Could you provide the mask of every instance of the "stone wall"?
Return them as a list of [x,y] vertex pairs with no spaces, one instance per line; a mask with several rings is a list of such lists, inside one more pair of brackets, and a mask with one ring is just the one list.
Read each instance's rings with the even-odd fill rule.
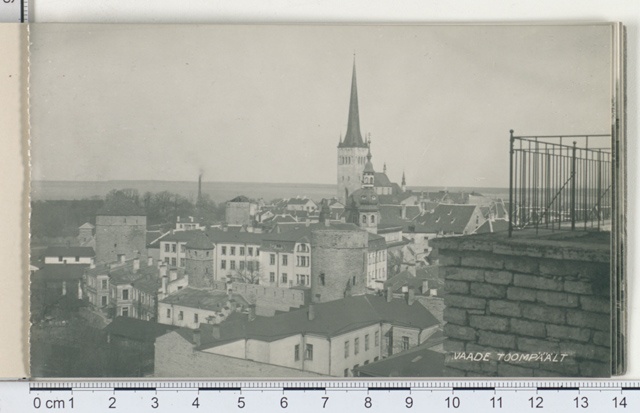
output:
[[534,233],[521,232],[508,239],[504,234],[491,234],[433,240],[432,245],[438,249],[445,280],[444,332],[447,337],[444,348],[447,352],[445,374],[453,376],[611,376],[610,326],[611,320],[610,287],[610,254],[608,234],[582,232],[541,236]]
[[146,216],[102,216],[98,215],[96,218],[96,263],[110,263],[118,260],[118,255],[124,255],[126,261],[138,257],[146,261],[147,250],[146,245]]
[[324,229],[312,230],[311,242],[311,301],[316,302],[326,302],[343,298],[347,295],[360,295],[366,292],[366,280],[368,245],[368,232],[361,230],[344,230],[328,227]]
[[[251,303],[256,304],[256,311],[258,315],[274,315],[275,311],[288,311],[293,308],[298,308],[309,304],[309,291],[302,289],[294,289],[273,287],[254,284],[233,282],[232,289],[234,293],[242,295],[245,299]],[[212,283],[215,290],[227,291],[227,283],[224,281],[214,280]]]
[[183,378],[190,377],[241,378],[246,377],[265,378],[288,377],[322,377],[315,373],[237,358],[208,353],[196,350],[192,344],[175,331],[156,338],[155,347],[155,377],[168,377]]

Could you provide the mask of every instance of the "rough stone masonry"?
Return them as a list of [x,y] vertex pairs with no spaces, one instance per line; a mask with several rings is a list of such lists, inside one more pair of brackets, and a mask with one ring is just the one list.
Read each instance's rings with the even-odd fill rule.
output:
[[439,252],[440,262],[445,280],[445,307],[444,314],[446,342],[445,375],[454,376],[550,377],[557,376],[605,377],[611,375],[611,347],[610,252],[609,233],[559,233],[542,235],[523,230],[510,239],[504,234],[489,234],[438,239],[431,242]]

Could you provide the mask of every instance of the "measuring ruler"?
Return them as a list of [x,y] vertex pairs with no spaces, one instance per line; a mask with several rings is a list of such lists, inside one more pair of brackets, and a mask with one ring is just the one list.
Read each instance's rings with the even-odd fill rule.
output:
[[0,382],[0,412],[34,412],[51,411],[96,412],[233,412],[239,413],[280,412],[348,412],[352,413],[393,412],[515,412],[534,411],[557,412],[585,411],[598,412],[640,412],[640,382],[617,381],[400,381],[356,381],[248,381],[236,382],[214,381],[90,381],[83,382],[47,381]]
[[0,23],[23,23],[28,21],[28,0],[0,0]]

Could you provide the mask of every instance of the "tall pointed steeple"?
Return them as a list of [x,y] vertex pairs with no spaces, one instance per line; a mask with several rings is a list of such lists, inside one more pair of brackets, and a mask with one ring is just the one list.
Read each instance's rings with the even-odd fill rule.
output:
[[347,132],[343,141],[340,147],[366,147],[366,143],[363,141],[360,129],[358,97],[357,89],[356,70],[355,53],[354,55],[351,90],[349,109]]

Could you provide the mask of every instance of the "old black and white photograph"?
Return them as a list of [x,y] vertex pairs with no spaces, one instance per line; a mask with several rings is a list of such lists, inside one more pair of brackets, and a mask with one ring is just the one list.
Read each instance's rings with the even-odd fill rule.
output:
[[609,377],[613,373],[612,316],[612,229],[615,225],[612,125],[614,29],[612,25],[195,25],[32,24],[29,29],[29,104],[31,183],[30,250],[30,356],[32,377],[284,378],[485,377]]

